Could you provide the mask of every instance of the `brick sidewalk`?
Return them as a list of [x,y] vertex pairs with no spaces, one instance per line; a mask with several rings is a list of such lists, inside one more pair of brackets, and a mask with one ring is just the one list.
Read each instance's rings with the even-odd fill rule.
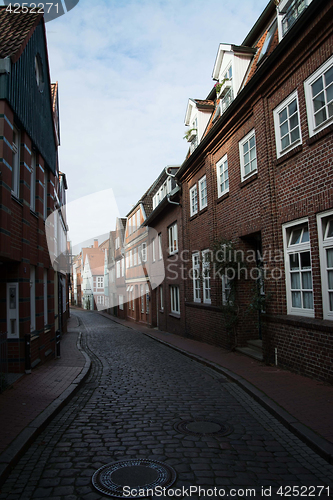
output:
[[311,379],[274,366],[269,366],[237,352],[232,352],[197,341],[143,326],[139,324],[116,318],[100,311],[104,316],[125,326],[139,331],[197,358],[221,368],[227,376],[232,378],[262,403],[297,435],[328,459],[329,454],[333,458],[333,385]]
[[90,362],[85,354],[80,351],[77,345],[79,334],[78,321],[76,317],[71,317],[68,322],[68,332],[63,335],[61,342],[61,358],[52,360],[33,370],[31,374],[22,376],[0,396],[0,427],[1,431],[0,450],[0,475],[5,476],[8,469],[25,448],[33,437],[64,404],[67,399],[72,395],[88,372],[90,366]]

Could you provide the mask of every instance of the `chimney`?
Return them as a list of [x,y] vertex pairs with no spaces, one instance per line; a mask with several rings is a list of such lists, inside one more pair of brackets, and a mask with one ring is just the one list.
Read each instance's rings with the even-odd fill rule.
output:
[[98,239],[94,239],[94,244],[93,248],[98,248]]

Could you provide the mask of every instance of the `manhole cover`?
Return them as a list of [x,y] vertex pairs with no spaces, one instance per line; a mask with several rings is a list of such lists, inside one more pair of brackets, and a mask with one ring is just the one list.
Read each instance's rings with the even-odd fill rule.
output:
[[229,426],[215,420],[183,420],[174,425],[175,429],[180,432],[191,435],[213,435],[217,434],[222,435],[226,435],[232,432],[232,428]]
[[168,465],[161,462],[144,459],[132,459],[108,464],[102,467],[95,472],[92,478],[93,486],[100,492],[106,495],[121,498],[126,498],[131,499],[140,497],[153,496],[153,490],[158,486],[168,488],[173,484],[176,478],[176,473],[174,469]]

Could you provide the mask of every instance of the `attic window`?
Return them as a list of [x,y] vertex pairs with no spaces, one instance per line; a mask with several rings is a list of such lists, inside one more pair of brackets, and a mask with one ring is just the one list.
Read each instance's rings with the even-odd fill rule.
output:
[[43,92],[44,86],[44,78],[43,67],[41,58],[39,54],[37,54],[35,58],[35,74],[37,86],[39,91],[42,92]]
[[277,20],[275,19],[268,29],[266,37],[261,51],[259,57],[258,62],[259,62],[267,55],[272,43],[273,39],[277,26]]

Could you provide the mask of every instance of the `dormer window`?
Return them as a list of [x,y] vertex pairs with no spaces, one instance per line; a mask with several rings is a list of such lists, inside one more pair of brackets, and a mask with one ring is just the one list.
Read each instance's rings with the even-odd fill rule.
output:
[[281,0],[277,7],[279,20],[279,42],[285,36],[304,11],[310,4],[313,0]]
[[258,59],[258,62],[262,61],[265,56],[267,56],[269,50],[271,46],[277,26],[277,20],[275,19],[268,29],[266,37],[262,48]]

